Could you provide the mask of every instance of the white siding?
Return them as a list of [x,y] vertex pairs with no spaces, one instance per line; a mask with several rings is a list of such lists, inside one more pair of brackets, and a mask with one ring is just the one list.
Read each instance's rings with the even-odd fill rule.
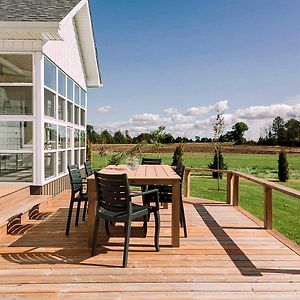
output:
[[64,40],[62,41],[50,41],[46,42],[43,48],[44,54],[48,56],[53,62],[65,72],[75,81],[82,87],[86,90],[86,85],[85,74],[81,56],[80,49],[77,36],[77,32],[72,20],[65,24],[61,30],[61,35]]

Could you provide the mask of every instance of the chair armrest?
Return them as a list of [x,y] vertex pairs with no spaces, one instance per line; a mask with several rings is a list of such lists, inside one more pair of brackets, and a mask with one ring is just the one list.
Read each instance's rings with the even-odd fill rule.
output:
[[87,184],[87,182],[79,181],[72,181],[69,183],[74,184],[78,184],[82,185]]
[[[152,189],[154,190],[150,190],[143,192],[131,193],[130,196],[132,197],[139,196],[143,196],[152,194],[156,194],[156,197],[153,198],[151,202],[155,202],[155,208],[158,209],[159,209],[159,190],[157,189]],[[144,200],[143,198],[143,202],[145,206]]]

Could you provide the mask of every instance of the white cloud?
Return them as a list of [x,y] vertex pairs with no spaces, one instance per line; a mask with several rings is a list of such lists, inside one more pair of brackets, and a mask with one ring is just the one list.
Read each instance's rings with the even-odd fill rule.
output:
[[108,106],[104,106],[98,107],[96,111],[100,113],[107,113],[111,111],[112,110],[111,106],[107,105]]
[[186,115],[194,116],[198,116],[208,114],[209,112],[216,111],[223,112],[228,109],[228,100],[224,100],[218,102],[213,105],[196,107],[192,107],[187,109],[187,111]]
[[[113,122],[98,126],[99,130],[107,129],[113,132],[117,130],[128,130],[131,136],[135,136],[143,132],[147,132],[155,130],[161,125],[166,126],[166,131],[171,133],[174,137],[181,136],[186,136],[193,139],[196,135],[202,137],[213,137],[213,125],[215,121],[217,111],[223,112],[228,109],[229,101],[223,100],[212,105],[199,107],[191,107],[186,110],[181,112],[177,109],[172,107],[167,108],[160,114],[145,113],[133,115],[126,122]],[[280,116],[286,119],[293,117],[300,117],[300,101],[297,103],[286,103],[256,106],[251,106],[244,108],[238,109],[232,112],[223,114],[225,127],[224,132],[229,131],[236,122],[243,121],[249,126],[249,130],[244,134],[249,139],[258,139],[261,133],[264,132],[264,128],[268,127],[276,116]]]

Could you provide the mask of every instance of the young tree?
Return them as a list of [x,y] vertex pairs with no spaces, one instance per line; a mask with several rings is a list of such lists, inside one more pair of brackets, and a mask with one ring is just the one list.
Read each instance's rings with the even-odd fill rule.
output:
[[281,151],[279,154],[278,165],[278,177],[279,181],[284,182],[288,181],[290,177],[289,163],[288,160],[287,155],[285,151]]
[[[224,164],[223,160],[223,156],[220,156],[221,152],[220,145],[219,141],[224,129],[224,118],[222,113],[217,112],[216,120],[213,126],[214,135],[215,149],[214,161],[213,163],[208,165],[209,168],[212,168],[212,165],[215,169],[220,170],[221,165],[220,164],[220,157],[222,161],[222,164]],[[221,179],[219,172],[217,173],[218,185],[218,192],[220,189],[220,177]],[[214,179],[215,178],[214,176],[214,172],[213,175]]]
[[184,150],[183,144],[182,143],[178,145],[175,150],[172,159],[173,157],[172,166],[177,166],[178,164],[182,164],[183,160]]
[[[163,139],[165,132],[164,134],[165,126],[160,125],[158,129],[150,133],[150,143],[153,144],[154,148],[155,149],[159,150],[159,148]],[[160,153],[158,153],[159,158],[160,157]]]

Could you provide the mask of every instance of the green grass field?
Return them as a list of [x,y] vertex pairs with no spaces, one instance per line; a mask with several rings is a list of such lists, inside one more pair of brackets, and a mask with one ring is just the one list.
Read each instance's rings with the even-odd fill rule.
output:
[[[278,192],[273,192],[273,225],[275,229],[300,245],[300,200],[283,194]],[[228,164],[228,168],[232,170],[236,170],[274,181],[277,181],[277,165],[278,155],[272,154],[230,154],[224,153],[224,161]],[[217,180],[214,179],[207,173],[192,174],[191,181],[191,196],[195,197],[211,199],[225,202],[226,196],[226,175],[221,181],[221,190],[217,192]],[[240,185],[240,206],[248,211],[263,221],[263,191],[262,186],[256,184],[245,180],[241,180]],[[204,168],[212,161],[212,153],[184,153],[184,163],[187,167]],[[300,155],[296,154],[288,154],[291,172],[291,179],[288,183],[284,183],[285,186],[300,190]],[[104,157],[100,157],[99,153],[93,153],[92,163],[94,169],[100,169],[106,165],[111,155],[110,153]],[[172,154],[160,154],[164,164],[171,164],[172,158]],[[145,154],[144,157],[157,157],[157,154]]]

